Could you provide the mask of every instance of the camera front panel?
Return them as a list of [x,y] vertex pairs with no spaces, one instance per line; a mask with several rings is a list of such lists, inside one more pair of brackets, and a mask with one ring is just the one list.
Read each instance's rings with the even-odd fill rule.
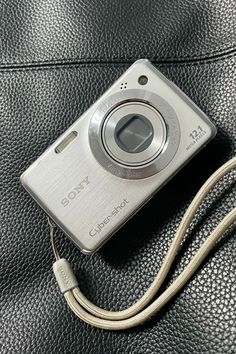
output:
[[22,184],[30,194],[45,211],[84,253],[88,254],[96,251],[133,215],[193,156],[216,134],[215,127],[201,110],[176,86],[163,75],[147,60],[139,60],[132,65],[63,135],[37,159],[21,177]]

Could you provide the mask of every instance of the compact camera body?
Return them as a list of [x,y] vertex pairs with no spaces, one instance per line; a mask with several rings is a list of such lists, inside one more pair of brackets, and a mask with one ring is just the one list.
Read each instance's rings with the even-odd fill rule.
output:
[[137,61],[71,126],[22,174],[21,181],[24,187],[49,216],[74,242],[86,254],[95,252],[185,164],[216,134],[216,128],[203,112],[173,83],[162,74],[146,58]]

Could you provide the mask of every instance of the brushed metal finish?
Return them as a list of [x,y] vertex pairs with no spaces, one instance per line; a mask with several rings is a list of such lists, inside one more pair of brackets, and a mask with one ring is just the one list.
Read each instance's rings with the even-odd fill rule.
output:
[[[22,174],[21,181],[24,187],[49,216],[71,239],[86,254],[95,252],[158,190],[216,134],[216,128],[199,108],[179,89],[146,60],[139,60],[132,65],[105,93]],[[160,156],[159,167],[155,167],[155,174],[150,173],[152,162],[144,168],[126,168],[110,157],[101,143],[101,123],[118,104],[130,102],[130,100],[141,101],[154,107],[161,115],[165,123],[167,131],[167,141]],[[77,136],[60,153],[56,153],[55,148],[72,132],[76,132]],[[149,79],[146,85],[142,87],[138,82],[138,78],[143,74]],[[129,90],[120,91],[120,85],[123,80],[128,83]],[[201,131],[197,138],[193,139],[193,132],[199,126]],[[100,154],[104,160],[100,162]],[[148,172],[149,177],[144,176]]]

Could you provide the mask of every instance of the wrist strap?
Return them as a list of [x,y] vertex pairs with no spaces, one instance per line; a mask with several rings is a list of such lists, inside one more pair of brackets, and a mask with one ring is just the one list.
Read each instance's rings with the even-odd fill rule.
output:
[[52,247],[56,260],[53,266],[54,273],[58,282],[60,288],[71,310],[82,320],[90,325],[108,330],[122,330],[134,327],[141,324],[152,317],[182,289],[193,275],[212,249],[218,240],[236,220],[236,208],[226,215],[216,227],[201,246],[184,270],[162,294],[157,299],[152,302],[151,301],[163,283],[168,273],[182,242],[184,236],[192,221],[199,206],[208,193],[217,183],[222,178],[229,172],[236,168],[236,157],[234,157],[218,169],[204,184],[196,195],[186,211],[174,237],[160,269],[154,280],[143,296],[137,302],[127,309],[120,311],[109,311],[101,308],[95,305],[85,297],[78,286],[78,283],[68,262],[64,259],[60,259],[55,243],[54,239],[56,228],[54,224],[49,220]]

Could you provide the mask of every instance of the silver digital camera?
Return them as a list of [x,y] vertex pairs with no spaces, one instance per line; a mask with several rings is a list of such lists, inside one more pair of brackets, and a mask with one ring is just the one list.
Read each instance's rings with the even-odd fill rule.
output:
[[137,61],[71,126],[22,174],[21,181],[24,187],[49,216],[63,231],[86,254],[95,252],[183,166],[191,158],[216,134],[216,128],[207,117],[175,84],[170,81],[147,60],[142,59]]

